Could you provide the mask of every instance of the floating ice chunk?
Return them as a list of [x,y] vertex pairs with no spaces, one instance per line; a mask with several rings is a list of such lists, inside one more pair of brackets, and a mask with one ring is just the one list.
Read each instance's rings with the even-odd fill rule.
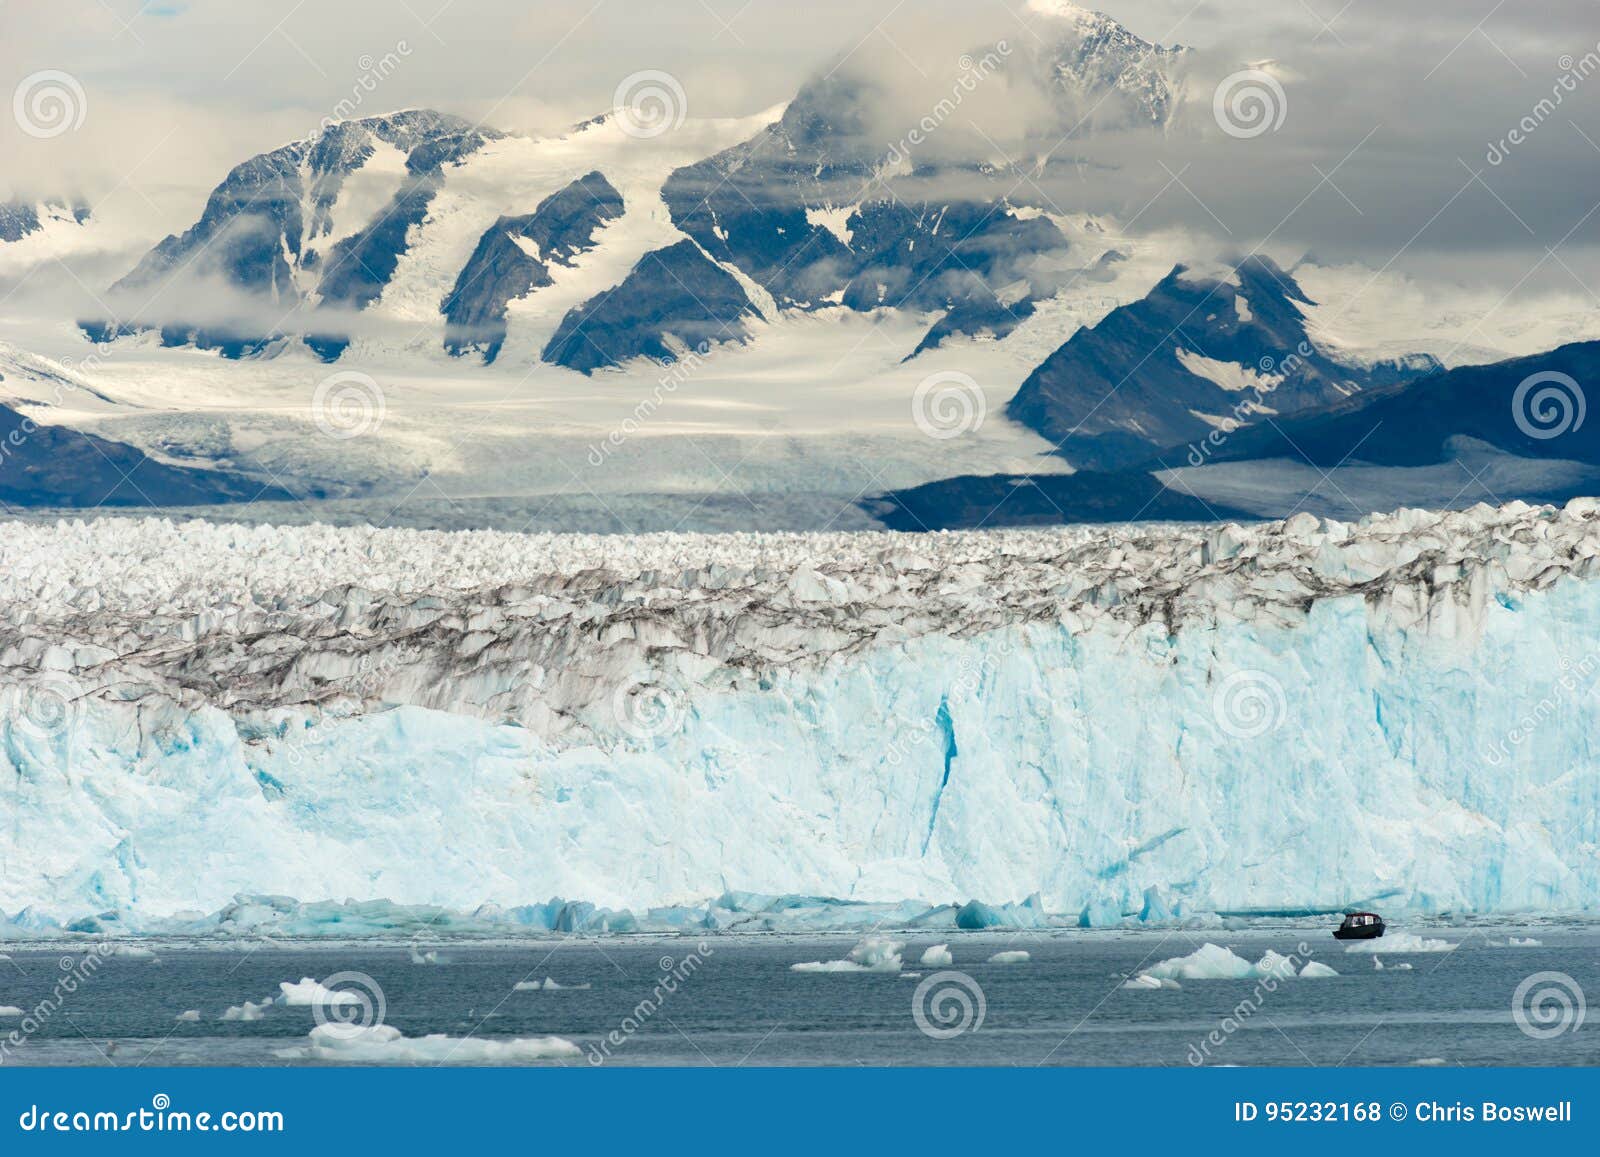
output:
[[1181,990],[1181,986],[1175,980],[1155,977],[1146,973],[1142,973],[1129,978],[1121,987],[1125,989],[1144,991],[1167,990]]
[[1446,940],[1425,938],[1406,932],[1399,932],[1383,936],[1381,944],[1378,940],[1359,941],[1346,946],[1345,953],[1377,953],[1380,949],[1395,954],[1445,952],[1451,951],[1458,946]]
[[323,1007],[361,1004],[361,995],[352,990],[337,990],[328,988],[314,978],[306,977],[297,983],[280,982],[281,1003],[293,1007]]
[[24,1014],[23,1010],[19,1007],[7,1005],[0,1005],[0,1018],[21,1018]]
[[305,1047],[277,1051],[277,1057],[292,1060],[323,1060],[347,1063],[410,1064],[497,1064],[581,1057],[581,1050],[573,1042],[554,1036],[497,1041],[470,1037],[456,1038],[434,1033],[420,1038],[408,1038],[391,1025],[376,1025],[358,1028],[339,1024],[322,1024],[311,1030]]
[[916,972],[904,972],[900,973],[900,979],[919,979],[924,975],[920,972]]
[[434,949],[424,953],[419,951],[413,944],[410,949],[410,959],[413,964],[439,964],[439,955]]
[[988,963],[1001,965],[1027,963],[1031,958],[1029,952],[1021,950],[1010,950],[997,953],[989,958]]
[[184,1023],[195,1023],[200,1021],[201,1015],[198,1010],[188,1010],[178,1015],[175,1019],[179,1022]]
[[514,986],[514,991],[566,990],[573,991],[590,989],[591,985],[587,983],[572,985],[564,985],[547,976],[543,980],[523,981],[517,982]]
[[1510,947],[1542,947],[1542,942],[1537,939],[1531,938],[1519,938],[1514,936],[1509,938],[1508,942]]
[[107,945],[107,950],[104,954],[112,955],[118,958],[130,960],[142,960],[156,962],[158,958],[154,952],[148,948],[139,945],[129,944]]
[[856,972],[899,973],[902,969],[902,958],[903,942],[881,937],[868,937],[854,947],[846,959],[833,961],[798,963],[791,966],[791,970],[796,972],[839,973]]
[[221,1015],[220,1020],[227,1022],[253,1022],[261,1020],[267,1010],[275,1004],[274,998],[269,997],[259,1003],[255,1003],[247,1001],[240,1005],[230,1007]]
[[1446,1059],[1438,1057],[1428,1057],[1415,1060],[1410,1064],[1417,1067],[1437,1067],[1447,1065]]
[[1299,978],[1327,978],[1340,976],[1335,970],[1328,966],[1319,962],[1310,961],[1299,972]]
[[949,952],[947,943],[928,947],[921,955],[920,964],[926,967],[950,967],[953,963],[953,955]]
[[1254,964],[1223,947],[1208,943],[1187,956],[1168,959],[1144,970],[1144,974],[1160,979],[1251,979],[1266,978],[1289,979],[1296,975],[1294,958],[1269,950]]

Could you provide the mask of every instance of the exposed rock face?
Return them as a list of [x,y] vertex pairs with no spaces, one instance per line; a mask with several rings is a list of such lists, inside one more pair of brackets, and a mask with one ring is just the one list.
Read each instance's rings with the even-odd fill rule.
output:
[[600,172],[591,172],[541,202],[531,214],[500,218],[482,237],[441,308],[448,322],[444,345],[454,355],[481,350],[487,363],[494,362],[505,340],[507,304],[553,282],[550,265],[571,266],[575,258],[593,248],[596,232],[606,223],[623,215],[623,198]]
[[642,356],[673,363],[686,351],[747,337],[747,322],[759,314],[737,279],[709,259],[692,240],[649,253],[618,287],[568,313],[542,353],[544,360],[588,373]]
[[0,506],[92,508],[205,505],[254,500],[284,500],[290,497],[284,490],[224,470],[177,467],[158,462],[134,447],[67,428],[35,422],[12,408],[0,404]]
[[1439,367],[1430,356],[1365,366],[1340,363],[1311,342],[1300,305],[1309,301],[1292,276],[1265,257],[1252,257],[1233,267],[1207,270],[1178,266],[1142,300],[1115,310],[1097,325],[1078,331],[1028,377],[1008,406],[1007,415],[1059,443],[1060,452],[1078,467],[1108,469],[1148,462],[1155,454],[1268,418],[1278,418],[1343,401],[1363,391],[1410,380]]
[[[288,313],[311,299],[347,308],[361,309],[380,295],[405,248],[408,229],[421,221],[437,191],[443,167],[458,162],[501,134],[429,109],[408,111],[330,125],[312,136],[237,165],[211,195],[200,220],[183,234],[166,237],[111,289],[111,303],[120,317],[90,320],[84,327],[97,342],[146,327],[148,311],[170,312],[161,302],[225,291]],[[347,180],[371,160],[379,143],[404,153],[405,174],[391,201],[374,219],[328,246],[326,239],[338,231],[331,216]],[[193,323],[163,317],[160,326],[164,345],[192,344],[236,357],[257,352],[284,335],[255,325],[210,319]],[[333,334],[320,336],[315,345],[326,356],[337,356],[346,340]]]

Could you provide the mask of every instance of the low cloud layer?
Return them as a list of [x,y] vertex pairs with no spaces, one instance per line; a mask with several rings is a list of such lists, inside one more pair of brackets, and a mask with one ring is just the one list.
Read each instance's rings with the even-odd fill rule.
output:
[[[1183,228],[1238,250],[1300,251],[1403,268],[1470,262],[1508,279],[1591,280],[1587,254],[1600,239],[1600,12],[1587,0],[1495,7],[1492,0],[1229,2],[1106,0],[1108,12],[1146,40],[1191,46],[1183,104],[1168,129],[1053,132],[1048,110],[1016,83],[986,81],[921,147],[920,161],[1002,160],[1037,166],[1013,197],[1062,210],[1111,213],[1141,229]],[[512,3],[508,0],[348,0],[315,6],[277,0],[244,6],[207,0],[140,6],[138,0],[23,0],[0,7],[0,77],[9,93],[40,74],[64,74],[72,130],[31,134],[18,116],[0,116],[0,180],[21,195],[78,194],[166,232],[193,221],[210,187],[237,161],[301,135],[336,109],[442,108],[510,131],[548,132],[610,107],[618,84],[632,72],[659,68],[681,81],[692,117],[745,115],[788,99],[809,78],[829,70],[874,78],[884,91],[862,146],[889,149],[960,81],[963,57],[1005,42],[1020,60],[1045,49],[1052,25],[1021,0],[818,0],[718,0],[668,6],[636,0]],[[1247,69],[1267,78],[1269,129],[1230,132],[1213,101],[1219,85]],[[401,63],[369,86],[376,63],[389,57]]]

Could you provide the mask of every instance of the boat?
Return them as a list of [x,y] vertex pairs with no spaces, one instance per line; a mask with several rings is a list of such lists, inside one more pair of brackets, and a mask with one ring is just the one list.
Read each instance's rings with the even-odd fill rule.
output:
[[1362,940],[1375,939],[1383,936],[1386,926],[1381,916],[1370,912],[1353,912],[1347,914],[1340,927],[1333,932],[1334,937],[1341,940]]

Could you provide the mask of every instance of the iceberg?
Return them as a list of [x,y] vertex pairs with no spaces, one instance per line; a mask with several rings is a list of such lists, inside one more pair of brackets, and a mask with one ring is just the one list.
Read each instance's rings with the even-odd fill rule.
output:
[[900,973],[903,965],[902,954],[904,943],[883,937],[869,937],[856,945],[844,960],[798,963],[791,966],[791,971],[825,973]]
[[281,995],[277,1001],[289,1007],[320,1007],[353,1006],[362,1003],[362,996],[352,989],[330,989],[314,978],[307,977],[298,982],[280,982]]
[[562,985],[548,976],[542,980],[520,981],[513,986],[513,990],[520,992],[524,991],[587,990],[592,986],[587,983],[572,985]]
[[1124,989],[1142,991],[1181,990],[1181,985],[1176,981],[1169,978],[1162,978],[1143,973],[1128,978],[1121,986]]
[[1422,937],[1410,932],[1387,933],[1381,940],[1360,941],[1345,946],[1345,953],[1376,953],[1380,950],[1394,954],[1409,954],[1453,951],[1458,946],[1446,940]]
[[1212,943],[1207,943],[1189,955],[1165,960],[1143,971],[1142,975],[1158,980],[1258,979],[1266,978],[1287,979],[1297,976],[1294,958],[1268,949],[1259,961],[1253,964],[1230,950]]
[[1562,509],[1521,505],[1248,525],[1083,527],[945,534],[556,536],[116,519],[7,524],[0,538],[0,777],[0,907],[40,927],[129,932],[225,909],[229,935],[274,924],[312,936],[426,927],[422,913],[491,913],[529,929],[591,935],[656,925],[685,931],[999,927],[1079,920],[1089,927],[1283,911],[1335,912],[1358,900],[1419,914],[1591,911],[1600,906],[1600,769],[1592,754],[1600,644],[1600,505],[1579,500]]
[[449,1037],[443,1034],[431,1034],[418,1038],[407,1037],[391,1025],[379,1024],[364,1026],[323,1024],[311,1029],[306,1046],[276,1051],[277,1057],[290,1060],[319,1060],[350,1064],[505,1064],[543,1060],[563,1060],[582,1056],[580,1048],[570,1041],[554,1036],[505,1040]]
[[9,1005],[0,1005],[0,1018],[6,1018],[10,1019],[23,1017],[24,1013],[22,1009],[18,1007]]
[[1299,973],[1299,978],[1327,978],[1338,977],[1339,973],[1331,967],[1316,961],[1312,961],[1305,964]]
[[257,1003],[246,1001],[240,1005],[228,1007],[218,1019],[225,1022],[255,1022],[263,1019],[267,1010],[275,1004],[274,998],[268,997],[261,1002]]
[[954,961],[947,944],[940,944],[929,947],[921,954],[920,963],[923,967],[938,968],[952,967]]
[[1008,950],[994,954],[988,959],[988,963],[1002,965],[1026,963],[1031,959],[1029,952],[1021,950]]

